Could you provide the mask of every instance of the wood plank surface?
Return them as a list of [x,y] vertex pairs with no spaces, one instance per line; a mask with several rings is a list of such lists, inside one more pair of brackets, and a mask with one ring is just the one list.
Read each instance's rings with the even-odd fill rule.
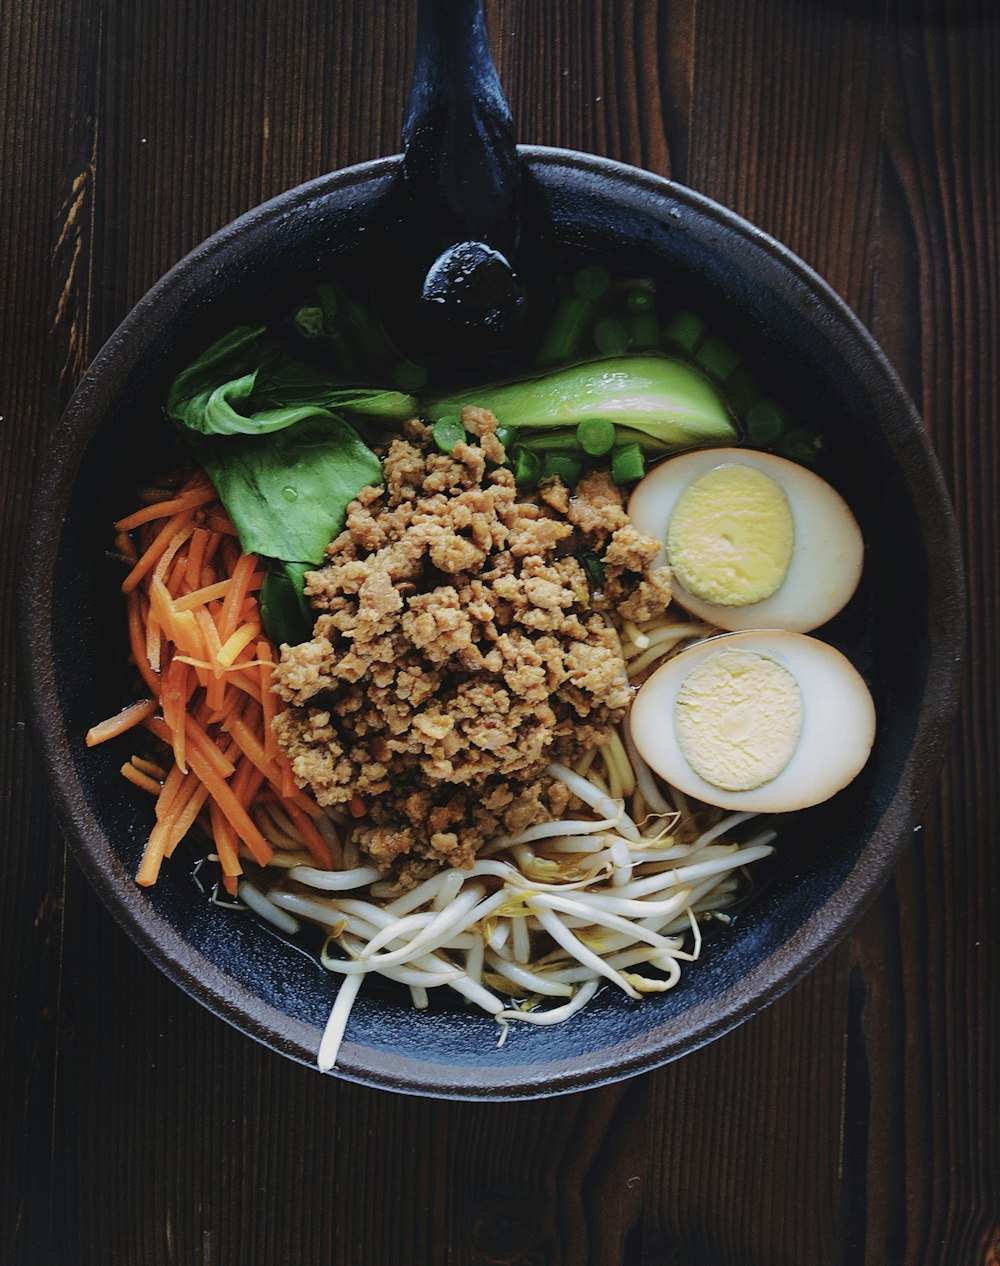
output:
[[523,140],[595,151],[667,174],[730,206],[782,240],[827,278],[873,329],[923,414],[954,498],[970,579],[966,698],[946,770],[892,882],[849,939],[789,994],[732,1034],[665,1069],[601,1090],[513,1106],[412,1100],[323,1078],[249,1042],[172,987],[115,925],[65,850],[27,739],[16,683],[12,580],[30,496],[53,424],[90,359],[135,301],[178,258],[215,229],[270,195],[333,168],[397,150],[415,37],[414,6],[401,0],[212,0],[0,0],[0,570],[0,843],[4,852],[0,898],[0,1265],[5,1266],[320,1266],[998,1266],[1000,1259],[1000,686],[997,673],[1000,458],[1000,13],[989,0],[494,0],[485,5],[498,65]]

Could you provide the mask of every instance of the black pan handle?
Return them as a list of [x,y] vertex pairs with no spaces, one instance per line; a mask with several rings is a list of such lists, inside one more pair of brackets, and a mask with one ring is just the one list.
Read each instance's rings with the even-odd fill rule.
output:
[[424,218],[429,259],[456,242],[479,241],[510,258],[517,246],[517,205],[520,176],[511,115],[492,57],[481,0],[419,0],[415,69],[403,133],[405,150],[403,168],[408,194]]

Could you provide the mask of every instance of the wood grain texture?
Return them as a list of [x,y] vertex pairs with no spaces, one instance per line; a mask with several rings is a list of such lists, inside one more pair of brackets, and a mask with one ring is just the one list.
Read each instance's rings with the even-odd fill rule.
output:
[[5,881],[0,889],[0,1056],[0,1262],[7,1266],[268,1266],[279,1262],[344,1266],[993,1266],[1000,1262],[1000,810],[997,549],[1000,532],[1000,16],[987,0],[487,0],[490,35],[522,140],[593,150],[670,175],[729,205],[781,239],[823,274],[872,328],[922,411],[955,501],[970,579],[967,697],[945,773],[893,882],[849,939],[798,987],[736,1032],[677,1064],[618,1086],[546,1102],[498,1106],[409,1100],[324,1079],[253,1045],[170,986],[113,923],[65,852],[29,749],[15,690],[11,576],[47,436],[81,371],[132,304],[172,263],[213,230],[272,194],[331,168],[396,151],[411,65],[414,13],[402,0],[126,4],[123,0],[0,0],[0,265],[5,301],[0,307],[0,812]]

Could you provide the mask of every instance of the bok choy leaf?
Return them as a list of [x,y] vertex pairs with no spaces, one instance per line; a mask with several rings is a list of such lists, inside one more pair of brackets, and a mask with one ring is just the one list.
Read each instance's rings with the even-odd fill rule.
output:
[[167,416],[190,431],[206,435],[259,435],[282,430],[311,417],[330,418],[336,413],[356,414],[401,422],[417,414],[419,404],[414,396],[379,388],[344,384],[265,340],[263,327],[240,326],[218,340],[175,378],[166,397]]
[[381,463],[348,423],[331,415],[310,417],[282,430],[260,435],[191,436],[193,452],[211,479],[236,528],[244,550],[289,562],[322,563],[327,545],[342,529],[348,503],[367,485],[382,483]]
[[474,403],[492,410],[501,425],[518,430],[575,427],[588,419],[602,419],[630,429],[644,445],[661,451],[697,445],[728,444],[738,437],[734,422],[718,391],[706,378],[682,362],[653,355],[605,359],[555,371],[540,377],[479,388],[431,401],[424,412],[431,422]]

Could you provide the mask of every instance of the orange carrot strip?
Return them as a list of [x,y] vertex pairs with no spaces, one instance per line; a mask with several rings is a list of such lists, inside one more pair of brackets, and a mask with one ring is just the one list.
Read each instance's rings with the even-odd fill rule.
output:
[[166,829],[162,822],[158,822],[149,835],[135,878],[137,883],[141,886],[150,886],[155,883],[158,877],[167,837]]
[[122,593],[130,593],[153,567],[158,563],[164,552],[177,534],[183,523],[190,520],[191,512],[185,511],[169,518],[140,557],[122,584]]
[[163,717],[170,730],[175,762],[176,766],[184,773],[188,772],[185,753],[186,739],[186,730],[184,720],[184,712],[190,693],[188,686],[190,670],[187,665],[174,658],[166,671],[162,698]]
[[189,519],[186,523],[182,524],[174,534],[154,567],[153,575],[166,583],[167,573],[179,551],[190,537],[194,529],[193,520]]
[[188,552],[185,581],[189,589],[197,589],[201,582],[201,573],[204,562],[206,544],[210,535],[205,528],[198,526],[193,533]]
[[214,800],[209,800],[208,805],[213,838],[224,876],[235,878],[244,872],[238,857],[238,843],[235,831]]
[[250,554],[241,554],[231,574],[233,583],[225,598],[218,624],[220,640],[224,643],[233,635],[237,628],[243,601],[247,594],[247,588],[258,562],[256,555]]
[[158,796],[161,790],[160,783],[134,767],[130,762],[125,762],[119,772],[128,780],[141,789]]
[[150,585],[150,607],[153,614],[169,637],[182,653],[201,659],[206,659],[206,650],[201,631],[194,612],[175,612],[169,592],[161,580],[154,576]]
[[136,667],[147,687],[154,696],[158,696],[160,688],[159,676],[150,666],[146,657],[145,620],[142,597],[136,590],[128,595],[127,615],[131,655]]
[[217,677],[222,675],[222,667],[219,663],[219,653],[223,650],[217,627],[208,610],[202,609],[192,613],[200,631],[207,653],[205,657],[212,666],[212,670]]
[[234,795],[229,785],[221,778],[199,748],[192,748],[189,755],[191,767],[204,784],[212,798],[233,827],[240,839],[247,845],[259,865],[266,865],[273,855],[273,851],[245,810]]
[[128,706],[112,717],[92,727],[87,733],[85,741],[87,746],[94,746],[120,735],[152,716],[158,707],[156,699],[142,699]]
[[175,611],[185,611],[194,609],[216,599],[224,598],[233,585],[233,578],[228,578],[206,586],[195,589],[183,596],[175,599],[174,605]]
[[114,526],[118,532],[128,532],[143,524],[181,512],[191,510],[217,499],[217,494],[212,486],[206,483],[194,487],[169,500],[154,503],[116,522]]
[[[186,780],[186,775],[174,764],[167,774],[155,809],[157,821],[164,818],[169,811]],[[189,778],[193,782],[193,774]]]
[[296,786],[293,778],[293,794],[284,796],[285,801],[296,805],[311,817],[318,817],[324,812],[318,804]]
[[145,656],[150,668],[155,672],[160,673],[162,669],[161,656],[161,627],[157,620],[149,613],[146,621]]
[[356,818],[364,817],[367,812],[367,808],[363,800],[358,795],[353,795],[347,802],[347,807],[351,815]]
[[163,856],[170,856],[196,819],[207,797],[207,789],[189,775],[185,782],[189,793],[176,796],[169,812],[157,821],[149,837],[135,881],[142,886],[148,886],[156,882]]
[[164,850],[165,856],[172,856],[177,846],[194,824],[208,799],[208,790],[196,780],[187,797],[179,797],[177,815],[168,829]]
[[114,539],[115,546],[122,560],[134,565],[138,557],[134,542],[128,534],[124,532],[119,532]]
[[283,807],[296,826],[305,844],[313,858],[322,869],[332,869],[332,860],[328,844],[313,824],[308,815],[293,802],[287,802]]
[[244,756],[238,765],[236,773],[231,781],[231,785],[234,793],[241,804],[253,806],[257,799],[262,785],[265,781],[264,774]]
[[220,649],[217,658],[223,668],[231,668],[238,656],[260,634],[260,625],[258,621],[244,625],[231,634]]
[[256,652],[259,663],[260,701],[262,708],[262,722],[264,738],[264,755],[270,762],[276,758],[278,748],[277,739],[272,727],[273,720],[277,712],[277,701],[272,691],[273,664],[268,643],[262,640],[257,643]]
[[186,549],[182,548],[175,557],[166,582],[169,591],[174,598],[180,593],[185,583],[188,555]]
[[280,771],[276,764],[266,759],[263,746],[257,736],[240,716],[232,716],[226,724],[226,729],[242,752],[264,775],[271,783],[280,786]]
[[163,783],[167,775],[167,771],[159,765],[138,755],[133,754],[131,758],[132,765],[141,772],[145,773],[149,776],[155,778],[159,783]]
[[207,517],[208,526],[214,531],[222,534],[228,537],[236,538],[238,534],[230,519],[221,510],[211,512]]
[[221,534],[215,531],[209,530],[207,534],[204,557],[203,567],[210,567],[214,564],[216,555],[221,545],[224,538]]
[[223,753],[221,749],[207,734],[189,710],[184,716],[189,762],[191,761],[193,751],[197,750],[205,761],[221,779],[229,778],[235,772],[235,766]]

